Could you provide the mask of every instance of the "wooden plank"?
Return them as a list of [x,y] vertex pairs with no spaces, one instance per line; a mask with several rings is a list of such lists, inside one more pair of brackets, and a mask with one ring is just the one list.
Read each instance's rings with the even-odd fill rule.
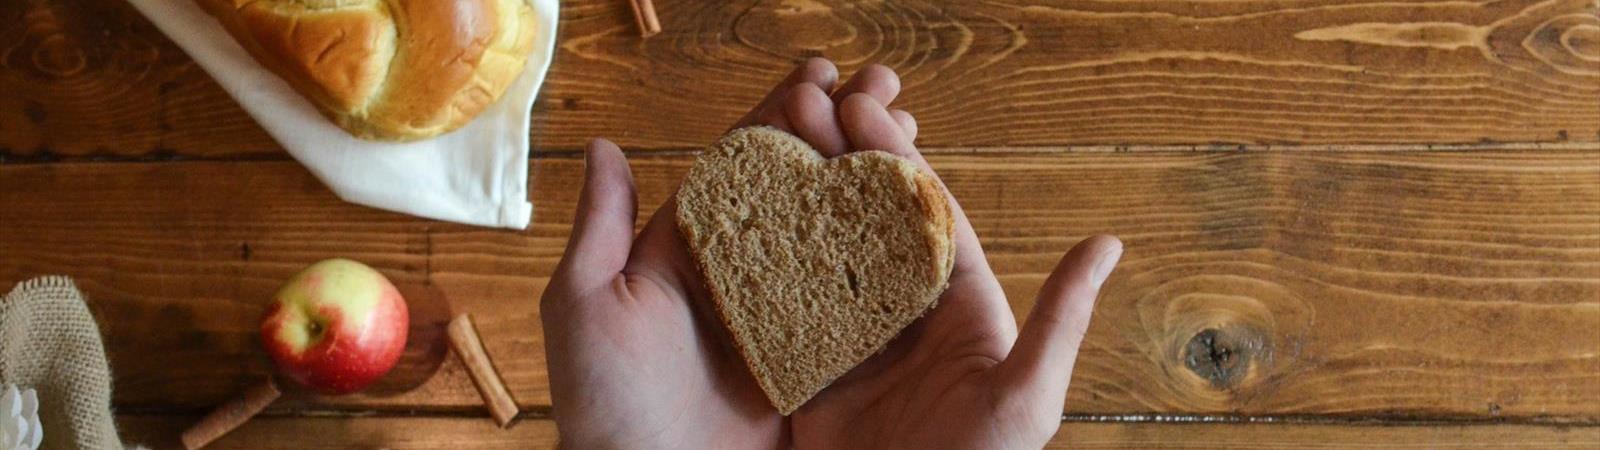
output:
[[[535,109],[532,132],[535,148],[572,150],[594,136],[612,137],[629,149],[699,148],[719,134],[794,63],[810,55],[839,60],[847,73],[869,62],[885,63],[902,72],[906,89],[900,105],[918,116],[925,146],[1040,146],[1074,144],[1292,144],[1600,141],[1600,40],[1594,8],[1589,0],[1517,0],[1482,3],[1439,0],[1353,4],[1336,0],[1233,2],[824,2],[786,3],[657,1],[666,32],[649,40],[638,39],[625,1],[564,1],[555,63]],[[22,158],[105,156],[283,157],[275,143],[196,65],[125,3],[22,0],[0,4],[0,22],[20,24],[0,31],[0,155]]]
[[[1590,423],[1600,420],[1600,317],[1600,151],[1579,152],[1343,153],[1071,153],[993,156],[937,156],[932,160],[966,207],[1019,317],[1028,312],[1033,294],[1063,251],[1089,233],[1116,233],[1128,243],[1123,264],[1108,283],[1084,348],[1066,411],[1076,414],[1170,413],[1464,418],[1542,418]],[[407,291],[418,325],[404,366],[373,393],[333,400],[293,396],[278,409],[326,408],[477,411],[480,400],[454,358],[445,358],[440,332],[451,311],[476,314],[485,343],[518,403],[532,409],[549,403],[536,301],[563,249],[581,176],[578,159],[540,158],[532,166],[536,222],[521,233],[438,223],[342,204],[293,163],[167,163],[15,165],[0,167],[0,287],[39,273],[72,274],[87,293],[108,337],[120,407],[204,409],[268,372],[253,335],[259,310],[281,281],[311,261],[336,255],[357,258],[380,268]],[[669,193],[692,160],[681,156],[633,158],[641,205],[656,205]]]
[[71,156],[95,155],[161,158],[178,155],[226,155],[250,153],[283,156],[281,149],[204,71],[126,2],[19,0],[0,3],[0,22],[11,24],[0,29],[0,127],[0,154],[7,152],[38,156],[42,152]]
[[[558,441],[554,421],[537,419],[517,421],[508,429],[499,429],[489,417],[477,418],[393,417],[258,417],[204,448],[211,450],[246,449],[340,449],[363,448],[401,450],[409,449],[428,450],[447,449],[459,450],[502,449],[555,449]],[[177,440],[177,435],[197,418],[188,416],[163,416],[123,415],[118,418],[121,436],[125,443],[144,445],[153,450],[183,449]]]
[[[1046,447],[1050,449],[1186,449],[1292,448],[1489,449],[1575,449],[1600,447],[1600,427],[1580,426],[1501,425],[1497,424],[1390,426],[1366,425],[1107,423],[1066,422]],[[257,419],[207,448],[216,450],[317,449],[321,448],[454,449],[554,449],[558,434],[552,421],[544,419],[522,420],[506,430],[497,429],[487,418],[387,417],[353,418],[315,418],[283,417]],[[191,419],[182,416],[123,416],[119,418],[124,440],[147,445],[156,450],[178,448],[172,437]]]

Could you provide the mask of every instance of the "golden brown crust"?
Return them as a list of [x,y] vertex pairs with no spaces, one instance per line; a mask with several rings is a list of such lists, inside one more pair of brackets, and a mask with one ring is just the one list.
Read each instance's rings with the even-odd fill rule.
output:
[[955,246],[953,240],[954,218],[948,195],[940,182],[933,176],[924,172],[919,167],[914,178],[918,187],[917,192],[926,216],[931,220],[935,229],[930,235],[930,248],[944,250],[943,254],[932,255],[936,259],[943,262],[933,277],[947,281],[953,269]]
[[494,102],[520,74],[532,44],[534,21],[532,9],[524,0],[343,0],[198,0],[258,62],[287,81],[334,122],[358,137],[386,140],[413,140],[435,136],[461,127]]

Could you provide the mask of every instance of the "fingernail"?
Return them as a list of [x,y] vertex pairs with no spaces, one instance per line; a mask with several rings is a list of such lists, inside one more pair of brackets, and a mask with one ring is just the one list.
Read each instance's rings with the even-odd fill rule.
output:
[[1116,246],[1102,252],[1097,258],[1090,279],[1094,289],[1099,290],[1116,266],[1119,260],[1123,250],[1121,246]]

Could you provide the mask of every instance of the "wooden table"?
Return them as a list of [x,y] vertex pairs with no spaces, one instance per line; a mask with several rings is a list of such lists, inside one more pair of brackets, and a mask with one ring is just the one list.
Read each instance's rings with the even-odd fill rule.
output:
[[[533,116],[532,227],[516,233],[423,220],[342,203],[274,143],[199,67],[130,7],[116,0],[11,0],[0,3],[0,290],[36,274],[63,273],[75,277],[100,321],[116,378],[115,403],[127,438],[170,448],[177,429],[270,371],[254,337],[259,312],[280,282],[311,261],[336,255],[377,266],[407,292],[415,318],[412,345],[399,368],[370,393],[340,399],[293,394],[214,448],[528,448],[555,443],[537,301],[568,235],[581,175],[581,147],[589,137],[608,136],[627,148],[647,211],[672,190],[694,156],[797,60],[818,55],[838,60],[846,73],[871,61],[899,69],[906,89],[898,104],[920,118],[922,147],[968,212],[1020,318],[1058,255],[1087,234],[1115,233],[1127,242],[1127,253],[1100,300],[1053,446],[1079,448],[1209,448],[1307,446],[1594,448],[1600,445],[1600,20],[1593,0],[1347,2],[1336,0],[817,3],[804,1],[756,4],[659,0],[665,33],[641,41],[624,0],[564,1],[558,54]],[[448,317],[470,311],[524,414],[509,430],[496,430],[441,334]]]

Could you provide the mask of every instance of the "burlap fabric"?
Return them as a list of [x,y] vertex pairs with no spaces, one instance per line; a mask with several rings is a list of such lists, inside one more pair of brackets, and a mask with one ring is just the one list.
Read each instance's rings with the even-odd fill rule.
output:
[[0,381],[37,389],[40,405],[39,412],[44,434],[41,449],[121,449],[111,411],[111,378],[98,326],[79,292],[68,277],[50,276],[22,282],[0,301]]

